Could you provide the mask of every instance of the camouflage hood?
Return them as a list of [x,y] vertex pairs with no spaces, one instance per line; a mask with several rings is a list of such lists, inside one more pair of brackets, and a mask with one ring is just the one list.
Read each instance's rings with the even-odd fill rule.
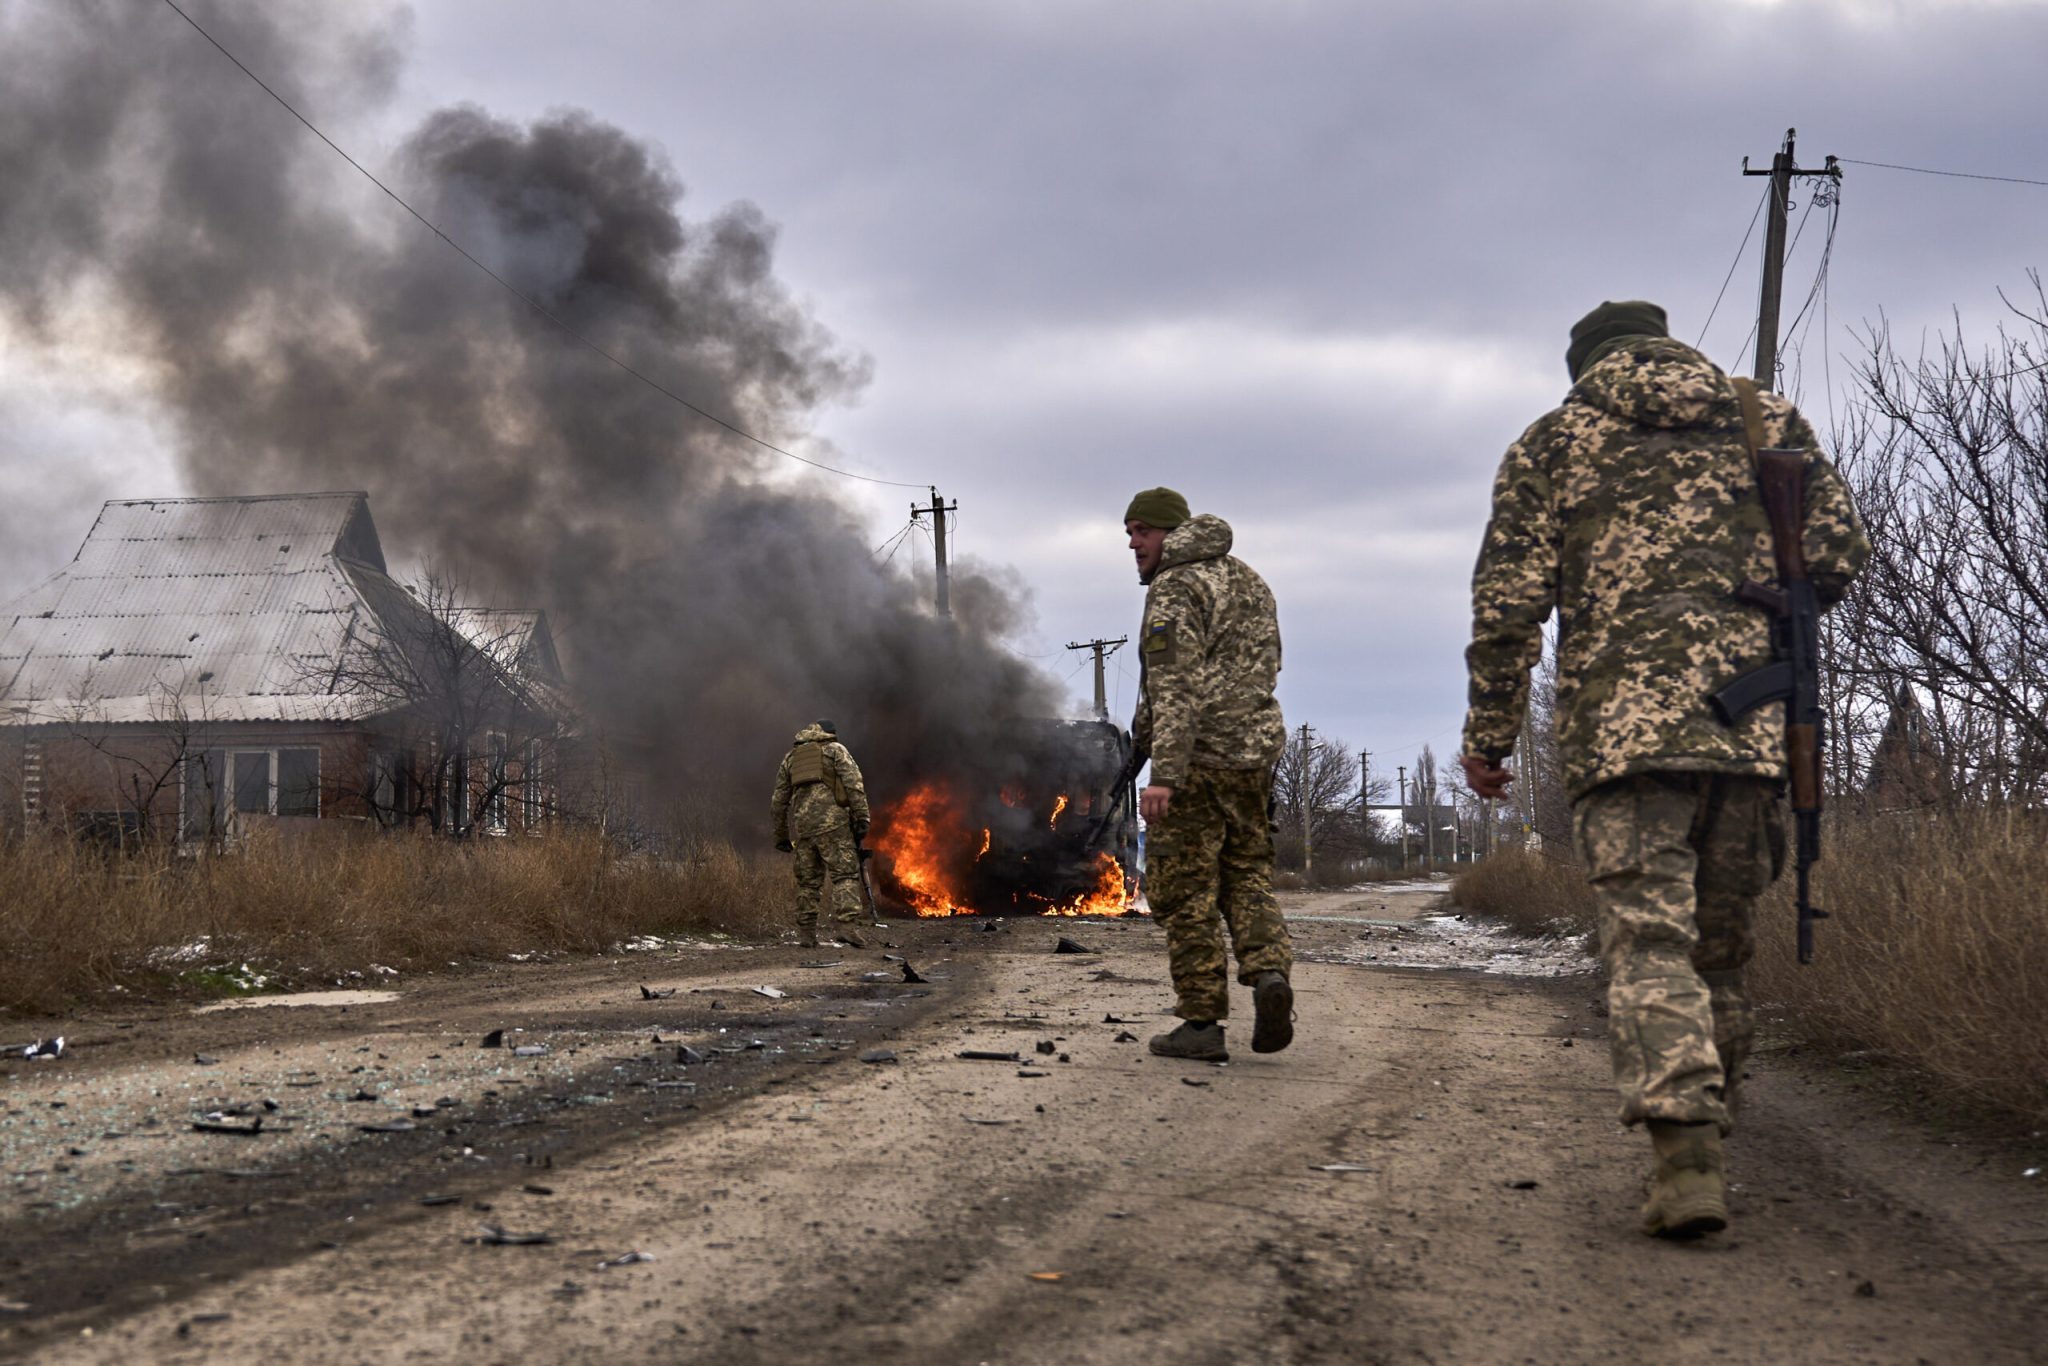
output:
[[1733,390],[1725,374],[1698,351],[1670,338],[1645,336],[1628,339],[1594,365],[1581,378],[1570,395],[1626,422],[1639,426],[1670,430],[1701,426],[1725,418],[1725,405],[1734,402]]
[[1155,573],[1178,566],[1223,557],[1231,551],[1234,540],[1232,529],[1226,521],[1212,514],[1200,514],[1170,532],[1163,543],[1161,561]]
[[810,724],[796,734],[793,740],[793,744],[835,742],[837,737],[816,724]]

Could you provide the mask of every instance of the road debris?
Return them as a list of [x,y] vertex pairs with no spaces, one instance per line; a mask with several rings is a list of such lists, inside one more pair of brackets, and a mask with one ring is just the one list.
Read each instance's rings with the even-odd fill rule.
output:
[[550,1051],[547,1044],[534,1044],[532,1045],[523,1045],[516,1047],[512,1050],[515,1057],[538,1057],[547,1055]]
[[1028,1278],[1033,1281],[1044,1283],[1055,1283],[1063,1280],[1063,1273],[1050,1271],[1030,1272]]
[[902,965],[902,981],[909,984],[926,984],[929,980],[918,973],[906,960]]
[[208,1066],[217,1065],[220,1060],[216,1057],[200,1054],[194,1056],[193,1061],[194,1065],[201,1066]]
[[65,1049],[65,1039],[62,1035],[49,1039],[40,1039],[22,1047],[21,1055],[25,1060],[47,1061],[61,1057]]
[[897,981],[897,974],[886,971],[876,971],[861,974],[861,981],[875,983],[885,983]]
[[677,993],[677,988],[654,989],[642,984],[639,988],[643,1002],[674,997]]
[[799,966],[806,969],[826,969],[844,965],[844,959],[838,960],[822,960],[802,962]]
[[707,1061],[706,1055],[687,1045],[677,1045],[675,1060],[679,1065],[701,1065]]
[[1096,952],[1070,938],[1062,936],[1057,941],[1052,953],[1059,954],[1091,954]]
[[1023,1061],[1021,1053],[1014,1051],[1004,1051],[981,1049],[966,1049],[958,1052],[956,1056],[963,1060],[1007,1062],[1015,1064]]
[[359,1131],[370,1133],[404,1133],[417,1131],[418,1126],[408,1119],[399,1118],[386,1121],[360,1124],[356,1126]]
[[503,1046],[504,1029],[493,1029],[486,1034],[481,1041],[479,1047],[486,1049],[495,1049]]
[[1051,1074],[1043,1070],[1029,1069],[1021,1069],[1016,1075],[1020,1078],[1043,1078]]
[[522,1192],[537,1196],[552,1196],[555,1192],[553,1188],[535,1183],[527,1183],[521,1186]]
[[1310,1170],[1332,1173],[1358,1172],[1362,1173],[1375,1171],[1372,1167],[1362,1164],[1342,1162],[1311,1166]]
[[986,1126],[1000,1126],[1012,1124],[1015,1120],[1000,1118],[980,1118],[968,1116],[964,1117],[967,1123]]
[[762,985],[752,988],[753,993],[769,999],[784,999],[788,993],[778,988],[770,985]]
[[262,1131],[263,1119],[260,1115],[249,1118],[245,1124],[223,1112],[212,1112],[193,1121],[191,1126],[195,1132],[244,1136],[254,1136]]
[[1120,1032],[1114,1037],[1113,1042],[1118,1043],[1134,1043],[1138,1042],[1138,1037],[1134,1034],[1126,1030]]
[[863,1063],[870,1064],[893,1064],[899,1061],[897,1053],[893,1050],[884,1048],[879,1048],[866,1051],[859,1055],[858,1060]]
[[1057,1050],[1056,1041],[1048,1039],[1039,1041],[1036,1045],[1036,1053],[1043,1055],[1053,1055]]
[[1212,1085],[1211,1081],[1207,1079],[1184,1077],[1180,1078],[1184,1085],[1195,1087],[1208,1087]]
[[461,1202],[462,1197],[450,1194],[436,1194],[423,1197],[417,1202],[424,1207],[437,1207],[457,1204]]
[[1508,1189],[1519,1190],[1532,1190],[1538,1188],[1539,1184],[1538,1180],[1527,1178],[1508,1179],[1504,1184]]
[[599,1270],[640,1263],[647,1263],[655,1260],[654,1255],[643,1251],[631,1251],[614,1258],[601,1261],[596,1265]]
[[554,1234],[545,1231],[523,1232],[513,1232],[499,1226],[486,1223],[478,1225],[478,1234],[463,1240],[471,1244],[502,1246],[523,1246],[546,1245],[554,1242]]

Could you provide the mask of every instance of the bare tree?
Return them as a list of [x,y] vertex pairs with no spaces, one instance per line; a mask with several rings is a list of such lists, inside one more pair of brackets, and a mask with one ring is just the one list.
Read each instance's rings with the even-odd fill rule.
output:
[[[1276,834],[1280,864],[1287,867],[1322,868],[1327,875],[1342,878],[1354,874],[1364,859],[1378,852],[1380,842],[1361,802],[1361,773],[1355,751],[1344,740],[1305,735],[1298,729],[1292,732],[1275,768],[1274,790]],[[1388,786],[1384,779],[1375,781],[1366,799],[1384,799]]]
[[2035,275],[2032,311],[2009,304],[2019,326],[1999,329],[1991,346],[1972,352],[1958,327],[1910,363],[1899,355],[1885,326],[1870,328],[1858,378],[1863,394],[1836,442],[1874,547],[1871,562],[1830,624],[1835,688],[1830,700],[1838,738],[1837,787],[1857,787],[1894,720],[1902,688],[1912,692],[1926,732],[1946,758],[1953,792],[1980,800],[2048,803],[2048,298]]
[[527,640],[521,619],[472,607],[452,579],[432,570],[405,591],[390,587],[375,602],[377,620],[358,624],[340,658],[305,661],[305,669],[322,673],[326,691],[355,700],[380,719],[362,799],[387,824],[423,823],[436,832],[460,837],[511,828],[515,802],[524,826],[550,818],[570,719],[567,704],[546,681],[531,674],[520,654]]

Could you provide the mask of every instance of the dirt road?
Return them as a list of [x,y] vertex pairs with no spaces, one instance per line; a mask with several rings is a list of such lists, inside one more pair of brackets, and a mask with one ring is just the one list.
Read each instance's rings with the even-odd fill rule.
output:
[[[1432,890],[1296,898],[1299,1036],[1286,1054],[1191,1066],[1149,1057],[1141,1040],[1169,1025],[1161,933],[1148,923],[899,924],[888,935],[925,983],[880,951],[684,948],[399,985],[387,1003],[197,1014],[162,1009],[68,1024],[79,1043],[57,1062],[0,1064],[0,1173],[12,1193],[0,1232],[0,1350],[43,1360],[961,1362],[2041,1361],[2048,1294],[2048,1180],[2022,1176],[2022,1156],[1916,1131],[1829,1077],[1760,1063],[1734,1157],[1734,1230],[1691,1247],[1653,1243],[1632,1230],[1645,1143],[1616,1125],[1593,989],[1572,956],[1426,917]],[[540,1246],[474,1244],[482,1225],[552,1236]],[[191,1130],[208,1113],[228,1127],[266,1121],[253,1135]],[[968,1049],[1019,1055],[1017,1062],[962,1059]],[[1091,951],[1054,953],[1063,934]]]

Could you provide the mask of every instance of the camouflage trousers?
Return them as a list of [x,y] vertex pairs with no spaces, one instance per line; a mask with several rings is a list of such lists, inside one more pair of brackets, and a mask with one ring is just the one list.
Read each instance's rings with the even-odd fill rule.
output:
[[1732,1125],[1734,1095],[1754,1036],[1754,1017],[1742,973],[1753,952],[1752,907],[1783,865],[1785,835],[1776,782],[1763,778],[1663,771],[1598,785],[1574,804],[1575,845],[1598,897],[1600,952],[1609,977],[1610,1053],[1624,1121],[1716,1122],[1725,1134]]
[[1274,849],[1270,813],[1272,770],[1237,770],[1194,765],[1172,796],[1165,817],[1149,828],[1146,849],[1146,889],[1154,917],[1166,930],[1171,971],[1181,1017],[1191,1020],[1221,1020],[1228,1016],[1228,962],[1224,930],[1236,949],[1239,982],[1250,983],[1261,971],[1291,972],[1291,940],[1272,892]]
[[828,903],[831,917],[842,922],[856,922],[866,917],[866,906],[860,881],[861,869],[856,845],[850,829],[838,828],[811,835],[797,835],[793,838],[795,879],[798,887],[797,923],[800,931],[815,931],[820,917],[821,903]]

